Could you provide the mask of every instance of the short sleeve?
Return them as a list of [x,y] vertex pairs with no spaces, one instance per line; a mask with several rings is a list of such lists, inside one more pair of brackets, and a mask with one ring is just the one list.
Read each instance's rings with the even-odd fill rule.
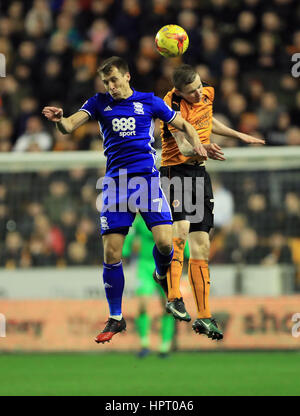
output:
[[168,104],[166,103],[160,98],[154,95],[153,98],[153,114],[155,118],[158,118],[163,121],[167,123],[169,123],[174,119],[176,115],[176,111],[172,110]]
[[90,118],[92,119],[96,119],[96,111],[97,97],[97,93],[96,95],[90,98],[86,101],[85,102],[79,110],[80,111],[84,111],[89,114]]
[[205,95],[206,95],[212,103],[214,100],[215,92],[213,87],[209,86],[207,87],[205,87],[204,92],[205,90]]
[[[185,107],[185,106],[180,103],[180,111],[176,111],[176,115],[177,113],[179,114],[184,118],[188,117],[187,116],[187,113]],[[172,96],[173,94],[168,93],[164,98],[164,102],[169,106],[173,105],[172,104]],[[168,130],[172,133],[178,132],[179,130],[174,127],[175,126],[169,125],[168,126]]]

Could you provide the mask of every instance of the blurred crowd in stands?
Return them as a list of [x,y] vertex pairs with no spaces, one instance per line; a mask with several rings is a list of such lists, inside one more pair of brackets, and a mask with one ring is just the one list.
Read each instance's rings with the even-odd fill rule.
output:
[[[59,105],[69,115],[80,108],[84,101],[98,91],[103,91],[103,87],[96,74],[96,68],[104,59],[112,55],[122,56],[129,62],[132,75],[132,87],[142,91],[153,91],[162,98],[171,86],[172,69],[182,61],[197,66],[202,79],[216,88],[215,115],[234,128],[266,138],[269,145],[300,145],[300,98],[299,79],[291,76],[292,55],[300,51],[300,3],[296,0],[80,0],[13,0],[0,2],[0,52],[6,56],[6,78],[0,79],[0,151],[88,150],[101,148],[97,123],[90,122],[70,136],[57,133],[52,123],[47,122],[40,114],[44,105]],[[154,35],[163,24],[176,23],[187,29],[191,44],[182,59],[165,59],[158,54],[154,46]],[[219,140],[223,146],[237,145],[229,139]]]
[[240,172],[236,178],[234,173],[222,173],[222,180],[218,177],[213,175],[213,180],[215,207],[215,222],[214,237],[212,241],[211,259],[212,263],[229,263],[262,264],[266,265],[300,263],[300,241],[299,237],[300,223],[300,201],[297,183],[300,176],[300,172],[279,171],[271,174],[263,171],[258,173],[253,172],[251,176],[247,173]]
[[[15,151],[39,151],[102,150],[102,144],[98,124],[92,121],[81,127],[71,135],[63,135],[41,116],[41,110],[46,104],[62,107],[66,116],[79,109],[86,99],[104,88],[96,73],[97,66],[106,58],[113,55],[123,56],[129,63],[132,76],[132,87],[142,91],[153,91],[162,98],[172,86],[171,75],[174,67],[183,62],[197,66],[202,79],[215,87],[214,114],[227,125],[247,133],[266,138],[267,145],[300,145],[300,78],[294,78],[291,73],[293,53],[300,53],[300,3],[295,0],[50,0],[13,0],[0,3],[0,52],[6,56],[6,78],[0,78],[0,152]],[[53,265],[100,264],[102,254],[98,213],[96,209],[96,181],[104,172],[78,169],[62,173],[0,174],[0,265],[8,268]],[[216,205],[216,226],[212,242],[211,263],[242,263],[253,264],[300,263],[300,201],[297,177],[287,171],[271,178],[265,172],[263,181],[257,174],[222,174],[222,179],[215,177],[213,181]],[[182,58],[166,59],[158,54],[154,46],[154,35],[160,27],[170,23],[179,24],[187,30],[190,40],[189,48]],[[232,138],[214,138],[224,147],[243,145]],[[157,129],[155,146],[160,147],[159,133]],[[280,188],[274,191],[274,180]]]
[[79,168],[71,171],[55,173],[47,172],[12,174],[0,174],[0,233],[1,237],[0,250],[0,267],[13,268],[19,267],[52,266],[63,267],[69,265],[99,265],[103,259],[102,241],[100,237],[99,214],[96,209],[97,191],[95,185],[98,177],[104,176],[104,171],[86,170]]

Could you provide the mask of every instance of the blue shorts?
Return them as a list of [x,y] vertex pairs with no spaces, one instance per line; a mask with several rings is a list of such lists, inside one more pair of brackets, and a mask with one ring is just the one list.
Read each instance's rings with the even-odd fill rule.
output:
[[134,174],[122,175],[115,177],[105,177],[103,181],[102,206],[100,219],[101,221],[101,234],[118,233],[126,235],[135,218],[137,212],[140,212],[149,230],[151,230],[153,226],[163,224],[173,224],[170,207],[162,190],[160,182],[160,175],[158,171],[155,172],[138,176]]

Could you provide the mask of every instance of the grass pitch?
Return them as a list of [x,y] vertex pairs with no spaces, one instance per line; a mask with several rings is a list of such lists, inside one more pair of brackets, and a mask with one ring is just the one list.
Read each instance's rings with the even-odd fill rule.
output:
[[182,396],[217,396],[250,395],[258,396],[267,395],[300,395],[300,352],[295,352],[199,352],[195,353],[175,353],[167,358],[162,359],[153,354],[143,359],[136,358],[134,354],[124,353],[74,354],[0,354],[0,396],[30,396],[113,396],[117,395],[124,396]]

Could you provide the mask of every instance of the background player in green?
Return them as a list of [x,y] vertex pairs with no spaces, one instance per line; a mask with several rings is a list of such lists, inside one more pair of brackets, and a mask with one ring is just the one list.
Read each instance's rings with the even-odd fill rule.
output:
[[150,344],[151,318],[149,314],[149,301],[156,292],[160,294],[162,302],[162,312],[160,332],[161,334],[161,342],[159,350],[160,356],[165,357],[170,351],[175,330],[175,322],[173,316],[164,312],[165,296],[163,290],[152,278],[153,270],[155,266],[152,254],[151,255],[154,242],[152,234],[147,227],[141,216],[137,215],[132,227],[127,236],[123,248],[123,257],[128,258],[133,254],[135,242],[138,242],[137,272],[138,286],[135,294],[139,297],[139,314],[135,320],[136,327],[141,343],[141,350],[138,355],[145,358],[150,352]]

